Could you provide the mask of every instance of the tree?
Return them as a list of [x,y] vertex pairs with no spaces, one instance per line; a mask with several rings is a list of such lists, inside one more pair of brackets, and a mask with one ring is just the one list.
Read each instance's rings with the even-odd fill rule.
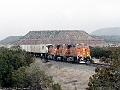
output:
[[26,71],[27,69],[27,67],[23,67],[19,68],[19,69],[14,71],[12,74],[13,86],[11,87],[17,87],[22,89],[23,88],[28,88],[34,90],[42,90],[46,88],[50,88],[51,89],[53,81],[51,76],[47,76],[44,71],[36,69],[34,72],[30,72]]
[[9,49],[13,51],[10,52],[13,52],[11,53],[15,55],[13,56],[17,55],[16,56],[20,57],[20,62],[21,60],[22,65],[27,66],[29,66],[33,61],[34,63],[34,59],[33,56],[29,56],[31,55],[24,50],[22,50],[20,46],[13,46]]
[[94,75],[90,77],[88,85],[89,87],[88,86],[87,90],[120,90],[120,48],[117,48],[110,56],[110,67],[106,67],[102,68],[97,67],[95,70],[95,74]]
[[6,88],[7,87],[15,88],[15,87],[23,89],[21,88],[29,88],[31,90],[39,90],[48,89],[52,90],[52,84],[54,88],[58,88],[58,90],[61,90],[61,88],[59,84],[55,84],[54,86],[52,78],[53,77],[46,75],[44,71],[37,68],[37,67],[31,69],[33,69],[32,71],[28,70],[30,68],[28,68],[33,61],[34,63],[34,58],[31,56],[25,51],[21,50],[22,49],[18,46],[14,46],[9,49],[5,48],[0,48],[0,82],[1,86]]
[[110,55],[112,51],[111,48],[106,47],[102,47],[96,46],[97,47],[92,47],[91,50],[91,57],[94,57],[99,59],[103,57],[106,58],[108,58]]
[[2,87],[11,87],[12,83],[9,83],[13,80],[11,78],[13,70],[14,70],[13,66],[9,63],[9,61],[5,59],[5,56],[4,58],[1,54],[0,57],[0,83]]
[[97,46],[98,47],[91,48],[91,56],[96,58],[100,58],[102,53],[100,52],[102,52],[102,48]]
[[14,70],[18,70],[20,67],[25,66],[29,66],[31,62],[32,63],[34,61],[32,57],[29,56],[31,55],[26,54],[28,53],[24,51],[18,46],[14,46],[10,48],[10,49],[2,47],[0,49],[0,83],[2,87],[12,87],[12,72],[14,72]]
[[12,80],[13,82],[12,87],[18,87],[22,89],[23,88],[29,88],[27,87],[31,86],[31,81],[30,74],[25,71],[26,69],[26,67],[22,66],[24,67],[20,67],[17,71],[16,69],[13,73],[12,71]]
[[0,82],[2,87],[10,87],[11,85],[11,83],[9,83],[13,80],[11,78],[13,70],[14,70],[14,68],[11,64],[10,62],[10,58],[9,57],[11,56],[10,53],[5,53],[7,54],[0,54]]

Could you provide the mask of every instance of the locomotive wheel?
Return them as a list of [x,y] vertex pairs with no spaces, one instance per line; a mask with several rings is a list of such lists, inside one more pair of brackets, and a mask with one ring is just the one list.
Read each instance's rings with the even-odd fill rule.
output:
[[64,60],[62,56],[61,59],[62,62]]
[[52,55],[48,55],[47,58],[51,60],[52,60]]
[[88,65],[91,64],[90,58],[87,58],[86,64]]
[[89,61],[86,61],[87,66],[88,65],[92,63],[88,60]]
[[57,61],[57,56],[53,56],[53,60]]
[[80,59],[78,59],[77,58],[76,63],[80,63]]
[[53,55],[52,55],[52,59],[53,61],[55,56]]
[[77,57],[74,57],[74,63],[77,63]]
[[54,55],[51,55],[51,60],[54,60]]
[[67,58],[65,57],[63,57],[63,61],[67,62]]

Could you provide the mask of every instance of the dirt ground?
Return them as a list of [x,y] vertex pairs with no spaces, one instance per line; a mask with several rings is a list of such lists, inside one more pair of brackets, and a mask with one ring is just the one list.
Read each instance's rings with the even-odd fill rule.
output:
[[95,73],[91,71],[92,72],[88,72],[83,70],[77,70],[73,68],[66,67],[62,67],[62,68],[51,64],[49,63],[42,63],[42,65],[40,63],[42,62],[38,61],[36,62],[38,66],[39,64],[41,68],[42,67],[42,69],[46,69],[46,73],[51,76],[52,76],[55,83],[59,83],[61,85],[62,89],[63,90],[75,90],[76,87],[77,89],[78,90],[85,90],[85,89],[87,86],[89,79],[89,77],[93,75]]
[[94,74],[92,73],[80,70],[71,69],[67,68],[61,68],[54,66],[53,65],[50,69],[51,72],[50,75],[53,76],[53,80],[57,83],[57,82],[61,84],[63,90],[75,90],[75,86],[77,89],[78,90],[85,90],[85,89],[87,86],[89,79],[90,76]]

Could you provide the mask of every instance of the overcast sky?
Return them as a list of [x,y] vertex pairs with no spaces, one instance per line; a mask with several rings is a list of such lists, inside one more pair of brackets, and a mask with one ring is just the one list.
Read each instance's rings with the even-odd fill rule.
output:
[[22,35],[22,36],[26,34],[30,31],[47,30],[83,30],[89,33],[98,29],[110,27],[120,27],[120,0],[0,0],[0,40],[5,38],[9,36],[17,36]]

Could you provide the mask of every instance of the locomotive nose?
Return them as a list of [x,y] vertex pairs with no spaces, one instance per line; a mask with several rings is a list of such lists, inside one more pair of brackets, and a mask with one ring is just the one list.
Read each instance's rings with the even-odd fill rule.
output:
[[83,49],[83,54],[84,58],[86,55],[86,51],[87,50]]
[[85,48],[83,48],[83,51],[85,51]]

